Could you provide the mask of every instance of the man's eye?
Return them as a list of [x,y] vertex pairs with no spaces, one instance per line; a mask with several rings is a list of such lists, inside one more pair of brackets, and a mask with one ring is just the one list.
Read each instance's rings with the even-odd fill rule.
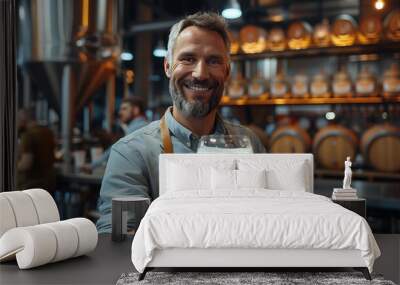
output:
[[211,65],[220,65],[222,62],[222,60],[218,59],[211,59],[207,62]]
[[182,57],[181,62],[187,64],[191,64],[195,62],[195,59],[190,57],[185,57],[187,58],[183,58]]

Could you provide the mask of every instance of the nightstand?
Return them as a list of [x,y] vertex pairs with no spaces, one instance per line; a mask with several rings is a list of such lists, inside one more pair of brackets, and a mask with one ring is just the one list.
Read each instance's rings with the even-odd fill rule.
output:
[[338,204],[345,208],[350,210],[356,213],[364,218],[366,218],[366,199],[360,198],[352,200],[334,200],[332,199],[333,202]]
[[[149,198],[131,195],[131,196],[118,197],[112,198],[112,240],[119,242],[125,240],[127,234],[132,233],[137,230],[140,222],[148,208],[150,204],[150,200]],[[128,212],[131,212],[134,216],[136,221],[136,225],[128,230]]]

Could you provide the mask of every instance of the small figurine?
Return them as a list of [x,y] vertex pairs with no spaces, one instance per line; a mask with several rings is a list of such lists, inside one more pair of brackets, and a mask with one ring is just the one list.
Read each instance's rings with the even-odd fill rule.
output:
[[351,188],[352,170],[351,171],[352,162],[350,161],[350,157],[347,157],[346,161],[344,162],[345,166],[344,176],[343,183],[343,188],[334,188],[334,190],[332,194],[332,199],[335,200],[356,200],[358,199],[357,194],[357,189]]
[[347,157],[347,160],[344,162],[345,166],[344,176],[343,185],[343,189],[352,189],[351,186],[352,172],[351,168],[352,162],[350,161],[350,157]]

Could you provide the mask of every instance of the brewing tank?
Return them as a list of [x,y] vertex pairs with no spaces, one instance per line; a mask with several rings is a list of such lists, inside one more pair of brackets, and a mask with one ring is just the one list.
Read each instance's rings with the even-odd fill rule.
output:
[[23,72],[47,100],[49,107],[57,112],[61,120],[61,135],[64,151],[69,157],[71,134],[71,130],[75,123],[75,119],[89,101],[94,92],[109,78],[115,74],[117,60],[120,52],[120,42],[118,20],[118,9],[119,1],[104,0],[19,0],[19,39],[18,62]]

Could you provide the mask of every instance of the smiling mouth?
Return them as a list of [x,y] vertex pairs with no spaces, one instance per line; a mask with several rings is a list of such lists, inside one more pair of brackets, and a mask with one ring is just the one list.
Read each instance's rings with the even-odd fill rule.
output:
[[213,89],[213,87],[209,86],[202,85],[202,84],[184,83],[183,86],[192,91],[197,92],[195,93],[199,92],[200,93],[209,91]]

